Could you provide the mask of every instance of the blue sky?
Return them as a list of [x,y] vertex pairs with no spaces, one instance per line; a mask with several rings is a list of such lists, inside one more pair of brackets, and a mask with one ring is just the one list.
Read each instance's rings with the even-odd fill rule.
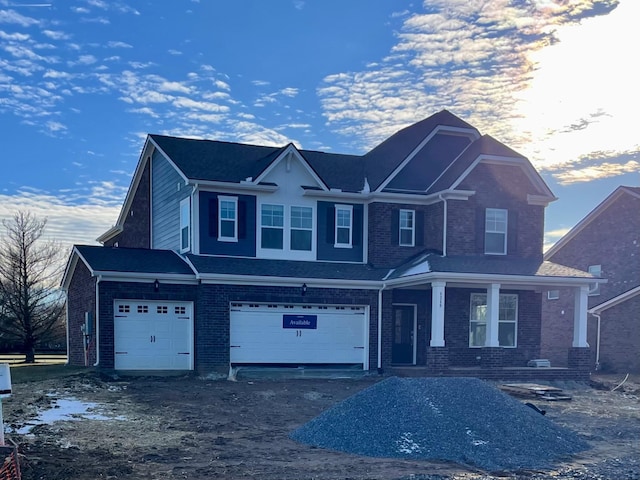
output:
[[423,3],[400,0],[278,0],[126,2],[115,0],[55,0],[39,2],[0,0],[0,135],[2,147],[0,186],[0,219],[22,208],[48,219],[48,234],[63,243],[95,243],[95,238],[114,225],[147,133],[154,133],[270,145],[293,143],[302,148],[360,155],[396,131],[445,108],[528,157],[559,199],[546,209],[546,244],[554,242],[620,185],[640,185],[640,138],[636,129],[640,100],[637,87],[637,59],[639,2],[632,0],[428,0]]

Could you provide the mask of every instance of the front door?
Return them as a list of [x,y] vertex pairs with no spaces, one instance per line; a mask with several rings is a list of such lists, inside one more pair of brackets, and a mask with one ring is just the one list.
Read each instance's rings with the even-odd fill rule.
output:
[[393,310],[393,336],[392,359],[392,363],[397,364],[415,364],[415,326],[416,321],[415,314],[415,306],[411,305],[394,305]]

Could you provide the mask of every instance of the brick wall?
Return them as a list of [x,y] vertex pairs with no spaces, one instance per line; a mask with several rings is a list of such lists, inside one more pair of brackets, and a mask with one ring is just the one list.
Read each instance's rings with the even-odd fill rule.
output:
[[487,208],[499,208],[509,210],[509,237],[509,249],[508,254],[524,258],[542,258],[544,227],[544,206],[528,205],[527,195],[539,193],[534,191],[529,179],[520,167],[488,164],[479,164],[458,188],[464,190],[472,190],[477,192],[466,201],[450,200],[448,214],[447,255],[462,255],[483,253],[481,237],[484,233],[484,224],[479,225],[477,217],[479,208],[482,212]]
[[[640,199],[626,193],[622,193],[612,199],[586,226],[550,257],[549,261],[586,271],[590,265],[601,265],[602,275],[609,282],[600,285],[600,294],[588,296],[588,306],[593,307],[640,284]],[[636,299],[627,306],[619,306],[603,312],[601,336],[601,367],[610,371],[626,372],[631,370],[640,371],[638,360],[640,327],[638,323],[640,312]],[[542,352],[558,365],[563,366],[567,364],[567,350],[571,345],[573,330],[573,310],[574,294],[572,289],[562,289],[558,300],[549,300],[543,296],[543,318],[544,326]],[[596,365],[597,319],[589,315],[588,322],[588,342],[590,346],[591,364]]]
[[[469,348],[469,334],[470,294],[476,292],[485,294],[485,290],[447,288],[445,299],[445,343],[449,351],[449,362],[451,366],[479,366],[483,364],[483,348]],[[504,291],[500,293],[518,293],[518,301],[517,348],[504,348],[501,356],[504,366],[525,366],[530,359],[539,358],[540,326],[540,294],[530,291]]]
[[[91,276],[90,272],[84,263],[79,259],[71,275],[72,275],[67,295],[67,310],[68,314],[67,321],[69,335],[68,339],[69,343],[68,360],[70,365],[79,366],[85,366],[84,342],[85,340],[81,328],[85,321],[85,312],[90,312],[95,317],[95,285],[96,279]],[[94,334],[90,339],[86,364],[90,366],[95,363],[95,329]]]
[[[442,250],[442,204],[427,205],[393,204],[374,202],[368,206],[369,213],[368,236],[368,262],[377,267],[395,267],[425,249]],[[401,209],[416,210],[416,216],[421,215],[423,219],[423,227],[421,232],[416,227],[416,247],[400,246],[397,239],[397,233],[398,225],[392,215]]]
[[150,162],[147,162],[136,191],[134,195],[129,213],[124,222],[123,231],[115,237],[104,243],[105,246],[113,246],[116,242],[119,247],[136,248],[150,248]]

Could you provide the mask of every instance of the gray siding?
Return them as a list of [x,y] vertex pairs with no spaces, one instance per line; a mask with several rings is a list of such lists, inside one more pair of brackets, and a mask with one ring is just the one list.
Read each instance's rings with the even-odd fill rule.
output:
[[183,179],[167,159],[157,151],[153,153],[152,162],[152,249],[167,249],[179,251],[180,247],[179,225],[180,219],[179,205],[181,200],[189,196],[191,187],[185,185]]

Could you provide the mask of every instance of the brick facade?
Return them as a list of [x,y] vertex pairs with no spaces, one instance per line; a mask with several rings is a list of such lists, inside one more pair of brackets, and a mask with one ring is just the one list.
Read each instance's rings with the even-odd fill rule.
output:
[[85,324],[85,312],[90,313],[94,318],[95,323],[96,280],[82,261],[78,261],[72,276],[67,296],[67,311],[68,345],[68,361],[71,366],[89,366],[94,364],[96,359],[95,328],[92,336],[88,338],[86,354],[84,344],[85,338],[80,329]]
[[120,247],[135,248],[150,248],[150,162],[147,162],[142,174],[127,217],[124,221],[122,232],[107,241],[103,242],[105,246],[112,246],[116,245]]
[[[590,265],[601,265],[601,276],[607,279],[607,283],[599,285],[599,295],[589,295],[588,300],[589,309],[640,285],[640,198],[622,191],[614,194],[593,211],[584,227],[564,243],[548,257],[549,261],[587,271]],[[600,362],[598,367],[604,371],[625,373],[629,371],[640,372],[640,299],[636,297],[601,313]],[[542,354],[560,367],[569,364],[567,353],[571,347],[573,327],[574,293],[573,289],[560,289],[559,299],[549,300],[545,294],[543,301],[544,334],[542,340]],[[597,319],[589,315],[587,340],[590,346],[590,360],[592,369],[596,368],[597,336]]]

